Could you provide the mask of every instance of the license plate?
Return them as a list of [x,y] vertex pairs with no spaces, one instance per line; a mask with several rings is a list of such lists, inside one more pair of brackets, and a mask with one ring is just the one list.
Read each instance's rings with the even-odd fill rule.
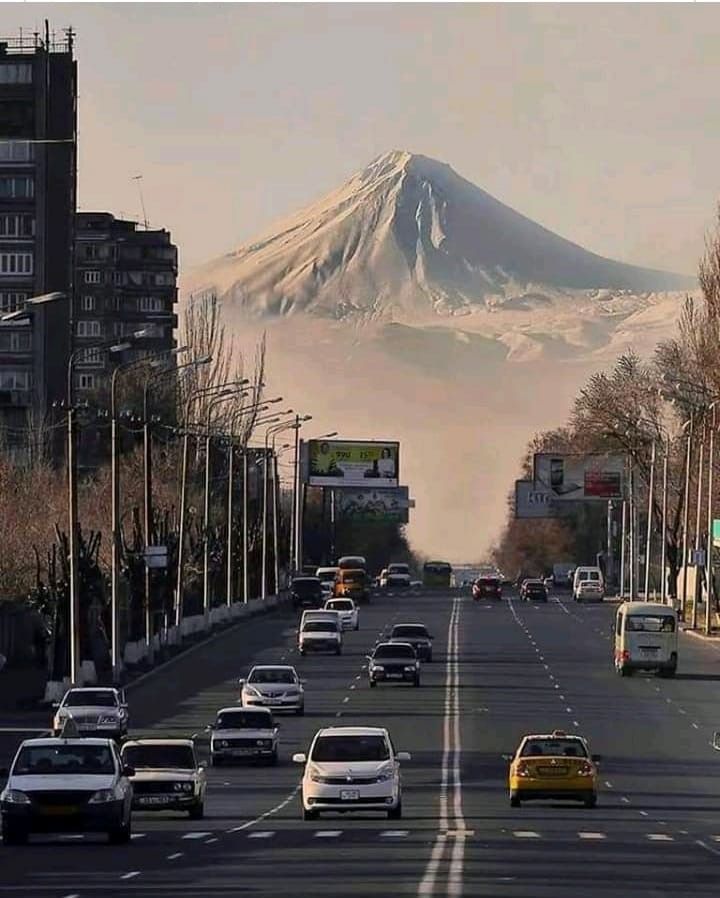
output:
[[235,748],[229,752],[234,756],[240,756],[252,754],[256,750],[251,748]]
[[658,650],[657,648],[641,647],[641,653],[644,655],[654,655],[656,654]]
[[538,767],[538,773],[542,776],[566,776],[569,770],[565,767]]
[[388,673],[387,676],[388,678],[397,679],[402,679],[403,675],[402,673]]
[[144,805],[162,805],[170,803],[172,797],[168,796],[142,796],[138,798],[138,803]]
[[67,816],[77,814],[79,809],[77,806],[49,806],[41,809],[41,814],[48,816]]
[[280,704],[282,700],[278,698],[266,698],[265,700],[266,704],[271,705],[275,705]]
[[359,800],[360,796],[359,790],[341,790],[340,795],[341,800],[346,801]]

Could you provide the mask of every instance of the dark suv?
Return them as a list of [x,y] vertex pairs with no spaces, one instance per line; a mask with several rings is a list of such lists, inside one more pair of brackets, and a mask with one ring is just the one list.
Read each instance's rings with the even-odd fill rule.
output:
[[297,577],[293,579],[291,587],[291,595],[292,603],[294,608],[322,608],[324,604],[324,599],[321,580],[316,577]]
[[472,589],[472,595],[475,602],[484,598],[496,598],[498,599],[502,597],[502,580],[498,577],[480,577],[474,581]]
[[525,601],[548,601],[548,593],[544,581],[539,579],[529,579],[524,582],[521,588],[520,596]]

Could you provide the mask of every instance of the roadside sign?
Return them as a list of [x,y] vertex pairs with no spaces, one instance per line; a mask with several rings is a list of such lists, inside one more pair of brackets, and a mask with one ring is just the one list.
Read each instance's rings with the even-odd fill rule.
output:
[[712,530],[713,534],[713,546],[716,548],[720,548],[720,519],[713,519],[713,526]]
[[148,568],[153,569],[162,569],[167,568],[168,564],[167,551],[167,546],[161,545],[159,546],[146,546],[143,554],[145,562]]

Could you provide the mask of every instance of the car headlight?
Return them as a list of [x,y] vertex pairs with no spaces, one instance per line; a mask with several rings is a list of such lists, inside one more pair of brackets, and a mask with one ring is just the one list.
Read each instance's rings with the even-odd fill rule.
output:
[[254,687],[246,684],[243,691],[252,696],[257,697],[261,697],[261,693]]
[[227,740],[221,739],[213,743],[213,747],[218,746],[216,747],[223,748],[227,748],[228,744]]
[[99,717],[98,722],[99,725],[110,725],[118,723],[119,719],[117,715],[111,715],[103,715]]
[[256,743],[259,747],[270,747],[272,743],[272,739],[258,739],[257,738]]
[[320,773],[318,769],[314,767],[310,769],[309,774],[310,780],[315,783],[321,784],[325,784],[328,782],[328,778],[324,776]]
[[379,772],[377,776],[377,782],[386,782],[392,780],[394,777],[394,773],[393,769],[389,768]]
[[405,667],[405,671],[410,672],[414,671],[415,669],[415,664],[410,664],[412,665],[406,665]]
[[193,790],[193,784],[189,782],[177,782],[172,785],[175,792],[183,792],[188,793]]
[[377,671],[384,671],[384,666],[379,664],[372,663],[371,665],[371,669]]
[[113,801],[117,799],[116,793],[114,789],[103,789],[94,793],[92,797],[90,798],[89,803],[94,804],[105,803]]
[[32,803],[30,797],[25,793],[19,790],[7,789],[0,795],[0,801],[12,804],[20,804],[24,805]]

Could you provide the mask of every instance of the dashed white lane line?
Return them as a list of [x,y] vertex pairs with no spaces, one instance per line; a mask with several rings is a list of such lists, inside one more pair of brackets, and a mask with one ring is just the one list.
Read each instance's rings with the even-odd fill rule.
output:
[[621,802],[629,804],[630,802],[630,801],[627,797],[623,796],[621,798]]
[[693,728],[697,730],[698,728],[699,730],[699,725],[697,723],[693,722],[692,725]]
[[573,726],[575,727],[579,727],[580,725],[578,721],[576,720],[573,721]]
[[538,832],[534,831],[513,831],[513,836],[517,838],[530,839],[538,839],[542,837]]
[[349,697],[347,696],[346,695],[343,699],[343,703],[347,703],[349,701]]
[[342,835],[342,831],[324,831],[321,830],[314,833],[314,838],[336,838]]
[[589,840],[603,840],[607,838],[606,834],[601,832],[579,832],[578,835],[580,839]]
[[273,831],[257,831],[248,834],[248,838],[257,839],[267,839],[272,837],[277,834]]
[[405,837],[409,835],[409,830],[388,830],[380,833],[381,837],[388,838],[398,838]]
[[666,833],[650,833],[646,834],[646,838],[650,841],[665,842],[674,841],[674,837]]
[[62,897],[65,898],[80,898],[79,894],[75,893],[73,893]]
[[196,840],[206,838],[212,835],[212,833],[208,831],[209,832],[188,832],[181,836],[182,839],[187,840]]
[[643,810],[640,810],[639,812],[641,816],[647,817],[648,816],[648,812]]
[[214,837],[204,841],[204,844],[210,844],[218,842],[220,840],[216,837]]
[[147,837],[147,833],[133,833],[131,836],[131,840],[136,840],[140,839],[145,838]]
[[183,856],[183,852],[176,852],[167,856],[166,860],[175,860]]
[[128,880],[136,877],[141,875],[141,871],[131,871],[120,876],[120,880]]
[[[296,796],[302,786],[299,783],[284,800],[274,807],[260,815],[236,827],[231,828],[225,831],[232,834],[243,831],[251,827],[284,809]],[[211,835],[208,833],[205,835]]]
[[703,849],[716,856],[720,856],[720,851],[708,845],[701,840],[696,840],[695,844],[703,848]]
[[353,684],[349,686],[350,690],[354,690],[356,689],[356,685],[354,684]]

